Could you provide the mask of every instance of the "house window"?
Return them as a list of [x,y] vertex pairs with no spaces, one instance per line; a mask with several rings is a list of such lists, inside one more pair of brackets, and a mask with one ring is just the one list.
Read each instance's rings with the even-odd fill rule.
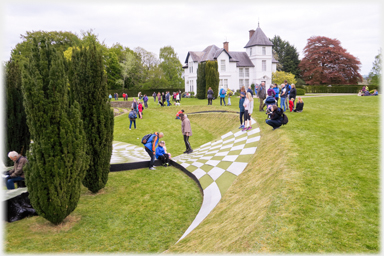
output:
[[190,62],[189,65],[189,73],[193,73],[193,62]]
[[226,91],[228,88],[228,79],[224,79],[224,86],[223,86]]
[[266,71],[266,60],[262,60],[262,71]]
[[244,77],[244,69],[243,68],[239,68],[239,77]]
[[190,92],[193,92],[194,90],[194,85],[193,87],[194,82],[193,84],[194,80],[190,80]]
[[262,55],[266,55],[266,47],[262,47]]
[[245,77],[249,77],[249,68],[245,68]]
[[239,87],[241,90],[242,86],[244,86],[244,81],[245,80],[241,79],[239,81]]
[[249,49],[250,56],[252,56],[252,48]]
[[245,87],[248,88],[249,86],[249,79],[245,79]]
[[224,72],[226,71],[225,60],[221,60],[221,71],[225,71]]

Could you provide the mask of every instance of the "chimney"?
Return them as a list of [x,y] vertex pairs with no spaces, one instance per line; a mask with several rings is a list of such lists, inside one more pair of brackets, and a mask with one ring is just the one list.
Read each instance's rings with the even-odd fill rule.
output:
[[223,44],[223,48],[228,52],[228,45],[229,43],[228,42],[224,42]]
[[255,31],[256,30],[250,30],[249,33],[249,38],[250,40],[253,35]]

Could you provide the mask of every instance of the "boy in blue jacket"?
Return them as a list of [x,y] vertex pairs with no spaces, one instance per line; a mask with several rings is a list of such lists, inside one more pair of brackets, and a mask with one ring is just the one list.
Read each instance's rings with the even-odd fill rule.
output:
[[165,143],[164,141],[161,141],[156,149],[156,159],[159,159],[165,167],[169,166],[169,154],[165,152],[165,151],[164,147]]

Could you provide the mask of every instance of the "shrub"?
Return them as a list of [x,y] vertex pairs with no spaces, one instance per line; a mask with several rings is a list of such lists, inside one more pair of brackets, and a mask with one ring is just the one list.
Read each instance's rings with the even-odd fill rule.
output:
[[296,95],[305,95],[305,89],[297,88],[296,89]]

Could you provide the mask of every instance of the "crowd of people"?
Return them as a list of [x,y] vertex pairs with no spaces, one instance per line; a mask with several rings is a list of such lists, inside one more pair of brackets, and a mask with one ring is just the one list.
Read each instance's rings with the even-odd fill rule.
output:
[[375,88],[373,93],[370,93],[368,86],[363,86],[361,90],[359,91],[358,96],[378,96],[378,92]]

